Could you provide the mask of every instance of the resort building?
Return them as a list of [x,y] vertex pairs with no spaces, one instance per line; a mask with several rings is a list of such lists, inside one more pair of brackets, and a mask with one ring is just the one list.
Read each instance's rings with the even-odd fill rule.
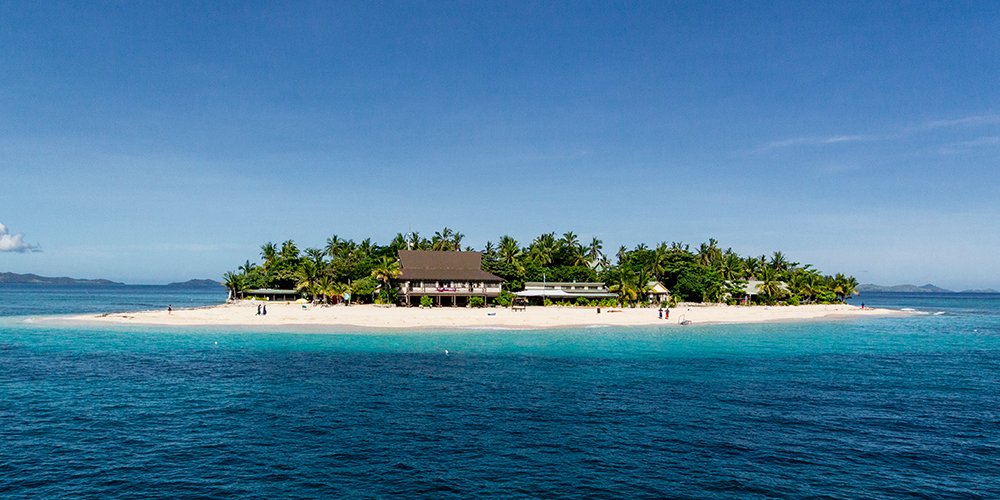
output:
[[467,304],[471,297],[481,297],[485,300],[499,296],[503,279],[481,269],[482,256],[480,252],[401,250],[399,254],[401,273],[393,281],[399,289],[400,302],[405,305],[418,305],[422,296],[429,296],[439,305],[459,306]]
[[[760,295],[760,287],[765,282],[757,280],[748,280],[744,286],[743,295],[741,300],[741,304],[746,305],[751,303],[756,296]],[[778,282],[779,287],[783,293],[789,293],[789,286],[784,282]]]
[[659,303],[667,302],[669,300],[670,296],[669,290],[659,281],[650,281],[647,285],[648,290],[647,297],[650,302]]
[[596,282],[526,282],[524,290],[514,294],[528,299],[535,298],[540,302],[547,298],[554,301],[564,300],[574,301],[581,297],[591,300],[617,297],[617,294],[610,293],[604,283]]
[[278,289],[248,289],[238,293],[240,299],[252,299],[274,301],[293,301],[300,297],[302,293],[296,290]]

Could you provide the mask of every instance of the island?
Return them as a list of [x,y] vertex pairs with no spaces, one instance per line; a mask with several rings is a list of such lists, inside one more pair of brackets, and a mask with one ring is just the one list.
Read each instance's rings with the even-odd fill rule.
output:
[[385,245],[368,239],[357,242],[332,235],[323,247],[300,250],[293,240],[262,245],[259,263],[249,261],[223,276],[229,295],[225,305],[186,310],[154,311],[82,317],[77,319],[144,324],[189,325],[353,326],[385,328],[471,327],[480,328],[540,328],[563,327],[714,324],[838,318],[896,314],[900,312],[849,305],[845,300],[858,293],[856,279],[842,274],[824,274],[777,251],[769,255],[743,256],[711,239],[695,248],[680,242],[620,247],[609,256],[599,238],[582,244],[574,232],[542,234],[525,246],[507,234],[479,249],[462,245],[464,234],[445,228],[426,239],[417,233],[399,234]]

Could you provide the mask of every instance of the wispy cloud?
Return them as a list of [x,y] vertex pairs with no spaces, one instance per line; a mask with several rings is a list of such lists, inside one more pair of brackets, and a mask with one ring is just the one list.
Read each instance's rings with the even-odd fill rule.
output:
[[[933,120],[880,134],[847,134],[824,136],[814,136],[798,137],[772,141],[759,146],[753,151],[760,153],[781,149],[802,146],[820,146],[846,143],[873,142],[897,140],[920,133],[943,129],[966,127],[980,127],[1000,124],[1000,115],[987,114],[985,115],[976,115],[952,119]],[[967,141],[971,143],[977,141]]]
[[946,128],[959,127],[984,126],[989,125],[1000,124],[1000,115],[989,114],[987,115],[977,115],[954,119],[936,120],[929,121],[906,130],[913,132]]
[[858,142],[867,142],[885,139],[885,136],[871,135],[835,135],[831,136],[822,136],[800,137],[774,141],[762,145],[755,150],[761,152],[777,149],[798,146],[811,146]]
[[4,224],[0,223],[0,252],[15,252],[19,253],[34,252],[41,252],[39,245],[31,245],[24,241],[24,237],[22,233],[11,234],[8,229]]
[[973,149],[983,147],[996,146],[1000,145],[1000,136],[986,136],[971,140],[955,142],[947,144],[938,151],[942,154],[952,154],[959,153]]

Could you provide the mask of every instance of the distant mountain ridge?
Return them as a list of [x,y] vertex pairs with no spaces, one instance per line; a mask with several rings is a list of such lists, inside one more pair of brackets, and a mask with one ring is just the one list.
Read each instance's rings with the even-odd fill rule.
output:
[[68,285],[124,285],[124,283],[111,281],[104,279],[81,279],[65,277],[48,277],[31,274],[21,274],[4,272],[0,274],[0,283],[33,284]]
[[996,290],[988,288],[986,289],[974,289],[957,292],[939,287],[932,284],[927,284],[919,286],[908,284],[890,286],[878,285],[877,284],[862,284],[857,287],[858,292],[883,293],[1000,293]]
[[[6,272],[0,272],[0,284],[27,284],[50,285],[87,285],[110,286],[123,286],[127,284],[104,279],[81,279],[65,277],[49,277],[32,274],[22,274]],[[183,282],[177,282],[158,286],[176,287],[180,288],[203,287],[217,287],[222,285],[220,282],[209,279],[194,279]]]

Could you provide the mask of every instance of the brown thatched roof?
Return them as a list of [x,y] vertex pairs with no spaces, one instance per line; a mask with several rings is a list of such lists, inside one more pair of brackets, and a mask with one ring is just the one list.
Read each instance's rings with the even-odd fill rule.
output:
[[476,252],[400,250],[399,255],[401,267],[401,273],[396,279],[401,280],[429,280],[442,281],[449,280],[472,281],[488,281],[499,282],[503,279],[481,269],[482,253]]

